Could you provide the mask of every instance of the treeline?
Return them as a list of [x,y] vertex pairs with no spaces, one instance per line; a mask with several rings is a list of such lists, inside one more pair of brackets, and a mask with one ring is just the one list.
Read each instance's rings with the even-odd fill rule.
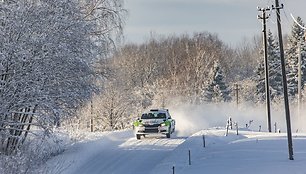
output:
[[[194,104],[198,104],[226,102],[231,102],[235,94],[233,93],[234,83],[239,83],[240,86],[244,85],[242,81],[253,78],[258,60],[259,50],[259,46],[252,41],[245,41],[239,48],[235,49],[231,48],[218,38],[217,34],[213,34],[208,32],[203,32],[190,35],[170,36],[166,37],[156,36],[152,36],[146,43],[140,44],[126,44],[117,51],[112,58],[103,63],[108,69],[107,77],[103,82],[102,93],[94,98],[92,105],[87,107],[87,114],[82,113],[82,115],[90,115],[94,120],[88,119],[83,123],[83,127],[88,128],[90,120],[94,123],[92,130],[112,130],[125,128],[131,126],[131,121],[137,118],[142,111],[154,107],[159,108],[172,106],[184,103]],[[249,97],[254,90],[250,91],[248,86],[253,87],[255,85],[247,84],[239,93],[243,94],[239,100],[251,100],[255,97]],[[258,39],[254,37],[255,43],[259,43]],[[85,121],[84,116],[81,120]]]
[[[97,96],[97,101],[92,104],[98,109],[92,113],[96,121],[95,130],[110,130],[126,128],[130,126],[132,120],[136,118],[143,110],[154,107],[159,108],[182,104],[199,104],[227,102],[236,102],[236,93],[235,88],[237,83],[239,90],[239,102],[255,104],[265,104],[265,84],[264,61],[262,39],[261,35],[254,37],[250,40],[245,40],[235,48],[231,48],[216,36],[218,35],[207,32],[202,32],[191,35],[169,36],[165,37],[159,36],[152,36],[146,43],[140,44],[127,44],[120,48],[106,64],[109,69],[109,73],[108,77],[104,82],[104,92]],[[287,81],[288,85],[290,100],[293,104],[297,100],[298,74],[298,58],[301,54],[302,66],[302,79],[301,88],[304,89],[306,57],[304,31],[295,22],[292,26],[292,32],[286,38],[285,46]],[[268,55],[270,91],[271,95],[272,105],[276,105],[282,102],[283,94],[279,46],[277,41],[274,37],[273,33],[269,31],[268,38]],[[304,24],[300,17],[296,19],[303,27]]]
[[[116,55],[113,59],[114,65],[117,69],[117,74],[124,83],[127,89],[138,89],[148,88],[147,91],[155,91],[151,96],[151,100],[148,104],[152,105],[155,97],[163,95],[165,100],[173,98],[175,96],[181,96],[182,102],[195,103],[200,103],[200,98],[204,97],[203,91],[213,79],[214,64],[218,62],[221,72],[224,77],[222,80],[228,84],[235,81],[240,78],[238,74],[242,74],[247,68],[248,64],[237,67],[239,61],[234,50],[230,48],[225,44],[214,34],[204,32],[202,33],[197,33],[192,36],[185,35],[179,36],[173,36],[166,38],[153,38],[146,43],[141,45],[125,45]],[[145,104],[142,104],[143,109],[149,106]],[[161,101],[157,102],[160,106]]]

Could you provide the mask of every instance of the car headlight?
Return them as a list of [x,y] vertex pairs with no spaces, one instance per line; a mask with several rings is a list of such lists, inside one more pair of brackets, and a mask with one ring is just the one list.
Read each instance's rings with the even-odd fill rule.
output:
[[166,126],[166,124],[165,123],[161,123],[161,126]]

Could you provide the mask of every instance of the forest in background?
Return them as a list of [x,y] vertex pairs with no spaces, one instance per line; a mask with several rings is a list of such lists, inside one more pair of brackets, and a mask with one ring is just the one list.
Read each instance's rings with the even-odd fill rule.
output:
[[[236,48],[231,48],[218,38],[217,34],[205,32],[191,34],[165,36],[153,35],[144,44],[126,44],[119,48],[112,57],[106,60],[106,65],[109,69],[107,77],[103,83],[101,94],[95,97],[94,101],[90,104],[94,109],[90,108],[85,115],[89,115],[97,122],[91,130],[116,130],[130,127],[133,120],[137,119],[140,113],[150,108],[166,108],[170,106],[185,104],[202,105],[214,103],[236,103],[238,94],[238,102],[259,105],[265,105],[265,80],[264,61],[262,37],[258,36],[243,40]],[[298,56],[301,55],[302,79],[302,89],[304,89],[306,60],[304,30],[294,23],[290,34],[285,37],[285,46],[286,65],[289,95],[291,104],[296,106],[297,102],[298,70]],[[269,30],[267,38],[270,92],[272,105],[276,107],[282,106],[283,98],[282,78],[278,38]],[[296,18],[300,25],[304,26],[302,19]],[[301,51],[298,51],[300,45]]]

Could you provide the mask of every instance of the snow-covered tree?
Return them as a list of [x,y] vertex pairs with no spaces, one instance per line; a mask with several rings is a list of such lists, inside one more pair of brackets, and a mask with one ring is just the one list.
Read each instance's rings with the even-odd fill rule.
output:
[[273,35],[271,31],[268,32],[267,43],[267,48],[269,67],[269,86],[271,98],[271,100],[273,100],[281,96],[282,96],[283,92],[282,78],[281,63],[280,56],[279,45],[277,41],[275,40]]
[[120,90],[120,85],[113,84],[113,82],[108,82],[105,86],[104,90],[99,97],[97,97],[96,101],[95,101],[97,109],[96,116],[95,114],[95,119],[97,120],[96,124],[100,124],[95,126],[101,130],[114,130],[123,129],[129,126],[130,121],[129,123],[130,110],[132,105],[133,99],[132,97],[128,95],[124,95],[124,91],[120,91],[123,89],[121,88]]
[[39,0],[22,0],[18,1],[0,1],[0,62],[1,66],[0,113],[0,129],[1,145],[8,152],[17,148],[25,140],[32,125],[48,130],[52,125],[57,124],[62,120],[73,114],[81,105],[89,99],[94,88],[92,63],[98,58],[106,54],[112,42],[111,35],[116,30],[121,27],[122,22],[120,18],[121,1],[105,0],[107,1],[87,1],[65,0],[55,0],[51,1]]
[[[302,87],[303,89],[306,78],[305,76],[306,72],[306,48],[304,34],[304,29],[300,27],[297,23],[294,23],[292,27],[291,34],[288,39],[288,46],[286,50],[287,64],[287,73],[288,93],[293,97],[296,93],[297,95],[298,83],[298,58],[299,54],[298,49],[299,45],[301,45],[301,51],[302,61],[301,65],[302,71]],[[297,21],[301,26],[305,26],[305,25],[300,17],[299,18],[298,16]]]
[[160,82],[164,82],[155,87],[164,91],[153,95],[180,96],[190,103],[198,103],[201,94],[202,86],[208,79],[207,74],[215,59],[219,59],[223,67],[226,66],[226,71],[229,72],[228,60],[225,58],[230,56],[229,48],[225,46],[218,38],[216,35],[205,32],[202,33],[196,33],[191,37],[187,35],[183,35],[179,37],[173,36],[166,38],[152,38],[146,43],[141,45],[129,44],[122,48],[118,55],[114,56],[117,60],[118,70],[120,71],[122,79],[126,81],[125,86],[138,92],[138,94],[143,94],[141,97],[145,99],[149,105],[151,99],[160,97],[150,95],[153,85]]
[[[269,84],[270,96],[271,100],[275,99],[282,94],[282,81],[281,66],[278,41],[276,42],[271,31],[268,32],[267,43],[267,54],[269,73]],[[264,58],[262,53],[262,57],[259,62],[256,72],[257,76],[256,79],[257,84],[256,87],[256,95],[259,101],[264,101],[266,97],[265,84],[265,77]]]
[[260,60],[256,70],[256,75],[257,75],[256,79],[255,79],[257,83],[256,84],[256,95],[259,100],[260,101],[264,101],[265,99],[265,74],[264,61],[262,60]]
[[211,79],[210,80],[207,86],[203,92],[202,97],[202,101],[211,102],[227,102],[231,100],[230,93],[231,91],[229,87],[224,80],[224,78],[219,61],[215,61],[210,73],[209,74]]

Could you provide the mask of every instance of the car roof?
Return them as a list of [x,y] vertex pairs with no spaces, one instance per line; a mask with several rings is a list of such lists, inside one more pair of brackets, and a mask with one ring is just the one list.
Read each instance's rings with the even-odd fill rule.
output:
[[164,113],[168,113],[168,109],[150,109],[148,113],[151,112],[157,112]]

